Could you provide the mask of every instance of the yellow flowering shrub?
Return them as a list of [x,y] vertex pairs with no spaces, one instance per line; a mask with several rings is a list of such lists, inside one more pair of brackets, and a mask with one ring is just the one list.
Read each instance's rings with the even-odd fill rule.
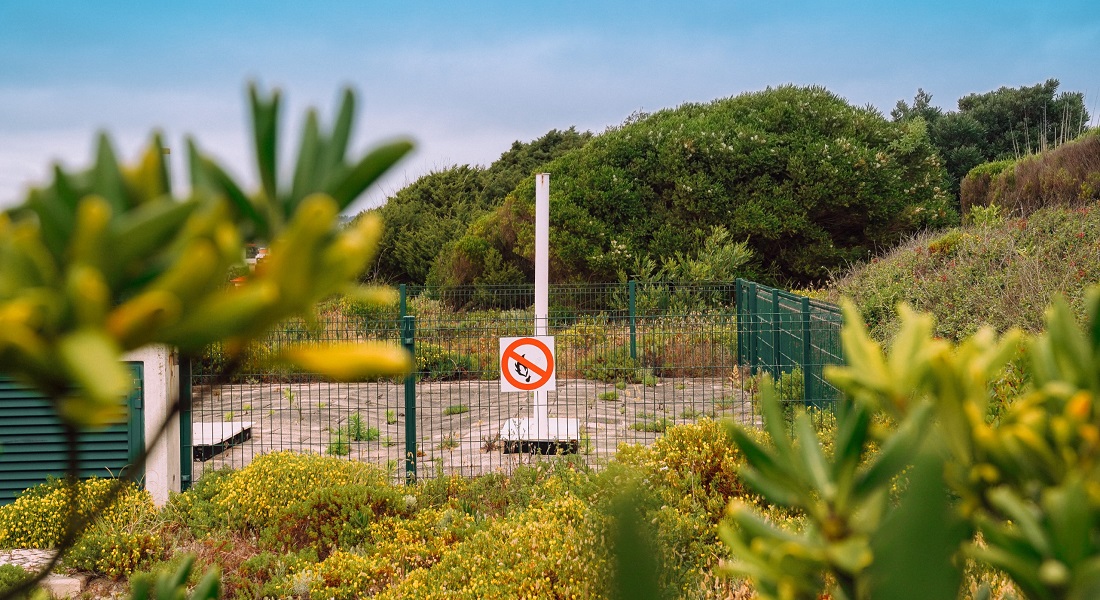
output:
[[163,511],[163,515],[169,527],[176,529],[186,528],[194,536],[198,537],[206,533],[225,527],[228,523],[225,512],[215,504],[215,500],[221,493],[223,487],[235,471],[227,467],[206,472],[184,493],[172,493]]
[[259,528],[265,526],[290,504],[304,499],[312,492],[320,488],[358,483],[367,484],[386,485],[385,476],[377,467],[364,463],[326,456],[282,451],[261,456],[244,468],[230,476],[214,500],[216,506],[225,512],[229,525],[239,528]]
[[93,531],[87,533],[71,548],[65,559],[65,564],[74,568],[114,578],[127,576],[134,572],[143,561],[163,557],[165,545],[159,534],[148,532],[109,531],[98,527]]
[[465,541],[450,548],[433,567],[413,572],[401,582],[379,594],[378,599],[422,598],[606,598],[610,570],[603,542],[604,519],[589,503],[573,495],[566,495],[533,505],[528,509],[497,520]]
[[350,599],[370,596],[399,583],[411,574],[428,568],[435,564],[453,547],[469,537],[476,530],[473,518],[458,510],[429,508],[417,512],[411,517],[391,516],[382,518],[370,524],[363,542],[352,550],[336,549],[325,560],[309,565],[297,564],[280,579],[264,586],[265,592],[277,597],[307,597],[317,599]]
[[[69,520],[69,487],[60,480],[52,480],[25,491],[14,503],[0,507],[0,548],[52,548],[57,545]],[[127,481],[115,502],[104,510],[97,518],[97,523],[109,529],[122,530],[156,512],[150,493]],[[117,480],[92,477],[77,484],[77,517],[85,517],[108,493]]]
[[710,419],[702,419],[698,422],[672,428],[651,446],[623,446],[616,457],[621,464],[640,468],[649,488],[656,490],[667,490],[671,497],[700,504],[715,521],[722,515],[729,498],[744,495],[746,491],[737,473],[738,467],[743,460],[738,448],[731,442],[722,424]]

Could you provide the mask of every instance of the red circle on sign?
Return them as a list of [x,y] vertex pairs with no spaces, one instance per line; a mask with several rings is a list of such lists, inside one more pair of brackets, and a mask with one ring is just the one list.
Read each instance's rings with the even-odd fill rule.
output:
[[[545,385],[554,372],[554,357],[548,346],[536,338],[519,338],[508,345],[502,354],[501,367],[502,374],[509,384],[521,390],[528,391],[535,391]],[[542,377],[534,383],[527,383],[513,377],[508,367],[509,358],[516,361]],[[530,345],[545,354],[547,366],[545,370],[517,353],[515,349],[524,345]]]

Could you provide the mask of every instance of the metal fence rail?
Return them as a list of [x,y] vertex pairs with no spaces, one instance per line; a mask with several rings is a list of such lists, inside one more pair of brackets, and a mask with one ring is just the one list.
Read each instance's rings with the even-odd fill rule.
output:
[[[249,350],[239,371],[225,383],[215,383],[229,361],[219,347],[209,348],[202,361],[193,364],[191,420],[195,431],[194,449],[184,448],[195,478],[213,467],[243,466],[262,453],[285,450],[321,453],[384,464],[398,479],[410,471],[421,477],[455,473],[469,475],[504,470],[541,457],[527,453],[507,453],[499,435],[506,420],[533,416],[528,394],[501,394],[499,379],[499,338],[532,334],[534,286],[439,288],[402,286],[400,303],[384,310],[336,300],[321,307],[318,323],[289,322]],[[756,286],[756,307],[766,309],[739,315],[751,288],[744,282],[690,284],[632,282],[617,284],[550,286],[549,334],[556,340],[557,390],[548,393],[549,417],[577,419],[579,430],[574,450],[596,468],[612,456],[620,443],[650,443],[671,426],[713,416],[758,424],[754,381],[745,366],[786,374],[805,363],[807,398],[827,400],[829,387],[820,378],[820,364],[831,361],[837,321],[823,311],[810,312],[808,324],[789,315],[790,301],[782,292],[778,311],[768,303],[763,286]],[[329,383],[312,374],[271,366],[265,361],[289,345],[309,341],[384,340],[412,349],[417,371],[405,381],[377,381],[346,384]]]

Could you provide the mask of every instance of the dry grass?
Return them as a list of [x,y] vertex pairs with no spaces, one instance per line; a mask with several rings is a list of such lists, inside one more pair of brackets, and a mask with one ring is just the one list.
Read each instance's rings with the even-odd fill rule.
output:
[[1100,199],[1100,133],[1094,132],[1045,152],[1024,157],[1002,171],[993,174],[979,166],[962,181],[960,201],[964,215],[971,207],[997,204],[1016,217],[1026,217],[1040,208],[1055,206],[1077,206]]

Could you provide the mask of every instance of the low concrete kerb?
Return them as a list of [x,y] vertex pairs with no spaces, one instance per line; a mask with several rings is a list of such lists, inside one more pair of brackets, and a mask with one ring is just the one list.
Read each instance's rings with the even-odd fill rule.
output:
[[[21,567],[29,572],[37,572],[48,564],[54,555],[54,551],[37,549],[15,549],[0,551],[0,564],[11,564]],[[87,581],[87,575],[67,575],[51,573],[40,583],[54,598],[74,598],[79,596]]]

